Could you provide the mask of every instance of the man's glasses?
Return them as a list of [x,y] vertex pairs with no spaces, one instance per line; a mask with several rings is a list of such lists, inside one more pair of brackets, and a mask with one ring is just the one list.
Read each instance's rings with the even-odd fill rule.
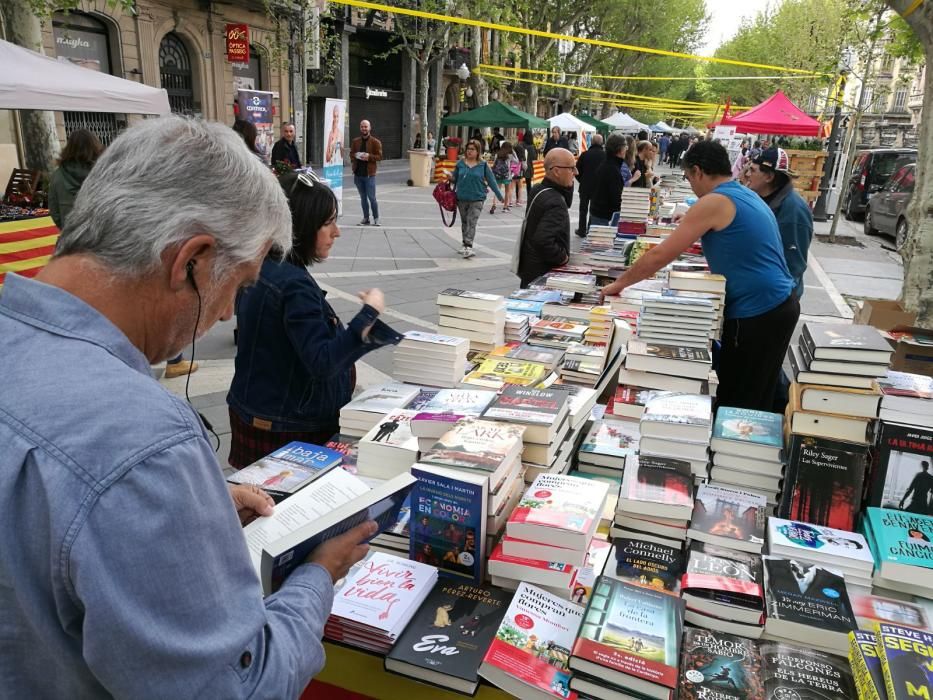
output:
[[306,171],[298,174],[298,175],[289,192],[289,198],[294,192],[296,187],[300,183],[310,188],[312,188],[316,185],[328,186],[328,182],[313,172],[311,171]]
[[576,165],[567,166],[563,165],[553,165],[552,164],[551,169],[566,169],[575,170],[577,169]]

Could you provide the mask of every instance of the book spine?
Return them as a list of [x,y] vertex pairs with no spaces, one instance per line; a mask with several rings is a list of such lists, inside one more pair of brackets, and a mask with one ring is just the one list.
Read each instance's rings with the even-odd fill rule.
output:
[[894,681],[892,676],[886,647],[879,628],[879,630],[876,632],[877,642],[876,646],[880,660],[886,691],[887,697],[893,700],[898,698]]
[[874,683],[858,639],[855,632],[850,632],[849,637],[849,645],[848,656],[856,686],[858,700],[882,700]]
[[804,323],[800,337],[800,342],[801,346],[805,346],[806,352],[812,360],[812,358],[816,357],[816,346],[807,324]]

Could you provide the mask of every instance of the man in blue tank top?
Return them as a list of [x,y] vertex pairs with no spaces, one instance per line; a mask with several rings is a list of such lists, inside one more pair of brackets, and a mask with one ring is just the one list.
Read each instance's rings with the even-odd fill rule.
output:
[[795,282],[788,269],[776,220],[766,203],[755,193],[732,180],[728,151],[718,142],[697,142],[685,155],[683,161],[685,176],[699,200],[688,212],[668,239],[646,253],[630,268],[602,290],[605,295],[617,294],[625,287],[652,276],[699,239],[711,271],[726,276],[726,291],[722,345],[718,367],[719,383],[717,405],[767,410],[771,408],[781,366],[800,312],[798,297],[793,293]]

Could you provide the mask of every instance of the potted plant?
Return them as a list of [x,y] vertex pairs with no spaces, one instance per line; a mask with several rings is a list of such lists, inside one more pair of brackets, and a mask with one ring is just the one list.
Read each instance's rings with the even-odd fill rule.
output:
[[459,149],[463,140],[455,136],[444,137],[443,144],[446,149],[446,154],[447,160],[457,160],[459,155]]

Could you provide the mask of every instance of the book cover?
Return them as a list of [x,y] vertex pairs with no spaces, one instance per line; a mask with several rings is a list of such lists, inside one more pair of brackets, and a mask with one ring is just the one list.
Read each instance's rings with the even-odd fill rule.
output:
[[765,698],[777,700],[852,700],[857,696],[849,662],[843,657],[824,653],[813,649],[775,642],[766,642],[759,646],[764,674]]
[[850,602],[860,627],[865,628],[872,627],[873,623],[882,622],[911,627],[918,629],[933,629],[929,616],[922,602],[914,602],[898,600],[854,592],[850,592]]
[[541,425],[549,425],[556,422],[565,412],[569,400],[566,392],[549,389],[540,389],[511,385],[506,385],[483,413],[483,418]]
[[578,324],[567,322],[548,319],[544,318],[534,322],[531,327],[534,334],[542,333],[556,335],[562,335],[580,337],[584,334],[588,327],[588,324]]
[[417,412],[424,408],[442,389],[428,388],[421,388],[415,396],[406,404],[402,407],[406,409],[415,411]]
[[[648,401],[662,393],[657,390],[620,384],[613,395],[611,396],[607,405],[607,413],[617,415],[629,415],[616,410],[616,405],[623,406],[640,406],[643,410]],[[638,417],[644,412],[642,411]]]
[[628,460],[623,476],[619,500],[639,501],[648,504],[662,504],[690,509],[693,505],[693,479],[689,462],[675,459],[648,455],[638,455]]
[[563,353],[559,350],[524,344],[512,343],[495,348],[489,353],[489,357],[502,357],[510,359],[541,364],[551,368],[555,367],[562,359]]
[[486,530],[487,481],[472,474],[444,468],[432,468],[428,465],[415,464],[410,472],[417,480],[410,496],[414,522],[410,525],[409,554],[411,559],[437,567],[441,574],[456,578],[464,578],[478,584],[483,581],[484,573]]
[[583,615],[583,607],[567,601],[529,584],[522,582],[518,587],[498,630],[484,657],[480,674],[495,683],[497,678],[504,675],[531,687],[565,700],[573,700],[577,695],[569,689],[570,673],[568,663],[570,652]]
[[498,389],[506,384],[515,384],[525,386],[533,386],[544,380],[549,371],[547,367],[536,363],[492,357],[487,357],[477,368],[464,377],[464,383],[473,384]]
[[512,597],[511,592],[490,586],[481,586],[448,580],[439,580],[406,628],[387,657],[386,667],[404,672],[403,668],[393,668],[393,662],[432,672],[426,679],[444,684],[443,675],[450,676],[475,684],[480,680],[477,673],[484,654],[495,636]]
[[803,561],[766,555],[762,558],[765,575],[765,590],[768,618],[798,624],[817,629],[847,634],[857,628],[855,616],[850,604],[843,576],[835,571]]
[[592,454],[618,458],[623,460],[637,453],[640,434],[638,423],[631,421],[604,420],[602,421],[595,421],[580,447],[580,454]]
[[929,376],[889,370],[886,376],[878,379],[878,384],[884,396],[904,397],[923,400],[933,400],[933,377]]
[[748,543],[757,547],[763,544],[766,519],[766,499],[762,496],[740,489],[706,484],[701,484],[698,489],[691,522],[691,530],[722,538]]
[[684,557],[681,549],[644,540],[617,537],[613,540],[616,560],[613,577],[628,583],[670,592],[678,592],[680,579],[684,571]]
[[509,297],[510,299],[531,301],[543,303],[561,302],[563,294],[560,290],[542,289],[519,289],[511,293]]
[[521,313],[536,317],[540,317],[545,302],[531,300],[513,299],[506,299],[506,308],[508,313]]
[[537,476],[526,492],[508,520],[507,527],[514,523],[536,525],[582,533],[587,533],[592,531],[601,514],[602,506],[608,492],[608,483],[557,474],[544,473]]
[[628,346],[629,354],[642,355],[661,359],[686,361],[707,364],[711,364],[711,357],[709,351],[704,348],[695,348],[682,346],[647,343],[630,339]]
[[760,656],[756,643],[751,640],[723,633],[697,628],[687,628],[684,633],[682,659],[680,674],[680,700],[765,700]]
[[850,633],[848,657],[851,666],[859,700],[886,700],[886,690],[881,661],[874,632],[869,631],[857,630]]
[[227,479],[228,483],[256,485],[266,491],[275,498],[279,500],[308,485],[331,469],[340,464],[342,460],[342,454],[332,449],[298,441],[292,441],[283,447],[254,463],[230,475]]
[[917,567],[933,568],[933,517],[915,513],[869,507],[866,511],[865,517],[874,545],[875,562],[879,564],[885,563],[904,564]]
[[872,326],[856,324],[821,324],[806,322],[803,326],[801,337],[809,349],[812,356],[818,358],[824,357],[831,358],[835,356],[831,353],[827,354],[827,351],[837,350],[850,351],[877,351],[883,353],[892,354],[893,350],[878,330]]
[[697,597],[724,604],[758,610],[763,610],[764,595],[762,561],[759,555],[698,542],[694,542],[690,548],[686,571],[682,577],[681,586],[683,591]]
[[380,414],[385,414],[395,409],[403,406],[414,398],[418,393],[418,388],[413,386],[396,382],[392,382],[363,391],[353,400],[341,408],[341,415],[355,411]]
[[840,441],[794,434],[791,438],[788,467],[783,487],[782,499],[777,512],[778,517],[849,531],[854,530],[861,500],[863,480],[867,466],[867,447]]
[[713,438],[741,442],[752,443],[780,449],[783,444],[783,416],[780,414],[750,409],[721,406],[718,409],[713,429]]
[[414,346],[423,345],[436,346],[450,350],[456,350],[465,352],[469,345],[468,339],[460,337],[441,334],[429,333],[421,331],[412,330],[404,333],[403,345],[410,345]]
[[440,297],[451,297],[455,299],[469,299],[495,303],[503,300],[502,296],[498,295],[458,289],[448,288],[438,293]]
[[575,571],[571,587],[571,601],[583,605],[588,603],[598,577],[602,575],[612,552],[613,546],[605,539],[594,537],[591,541],[586,556],[584,564]]
[[933,633],[885,623],[879,623],[876,628],[876,641],[881,663],[888,700],[906,700],[910,698],[929,698],[933,684]]
[[678,672],[680,644],[683,622],[683,602],[676,596],[602,576],[597,582],[584,616],[576,642],[573,647],[573,656],[605,668],[661,686],[676,688]]
[[523,428],[519,426],[471,418],[464,418],[459,421],[434,444],[432,448],[420,457],[422,462],[446,466],[495,472],[512,455],[521,450]]
[[340,465],[344,470],[354,474],[357,472],[358,448],[359,438],[338,433],[333,436],[325,443],[325,447],[338,453],[342,456]]
[[418,447],[417,437],[412,434],[410,422],[415,413],[407,409],[395,409],[386,414],[360,441],[360,445],[373,444],[397,448],[417,453]]
[[768,523],[768,539],[771,552],[777,547],[794,553],[794,557],[805,559],[817,556],[821,559],[831,559],[849,567],[871,569],[873,562],[872,554],[864,537],[858,533],[772,517]]
[[436,581],[437,571],[434,567],[374,550],[347,574],[342,584],[335,587],[331,616],[354,622],[384,633],[392,638],[400,633],[410,617],[412,610],[427,594]]
[[645,409],[641,420],[646,421],[706,427],[710,426],[712,422],[712,400],[709,395],[689,394],[670,392],[664,392],[652,397],[645,405]]
[[454,389],[442,389],[411,417],[414,422],[428,421],[435,422],[446,422],[452,425],[465,416],[479,416],[496,396],[493,391]]
[[933,493],[933,471],[930,466],[933,461],[933,429],[882,421],[878,437],[875,463],[868,500],[870,506],[906,511],[919,514],[932,514],[931,497]]

